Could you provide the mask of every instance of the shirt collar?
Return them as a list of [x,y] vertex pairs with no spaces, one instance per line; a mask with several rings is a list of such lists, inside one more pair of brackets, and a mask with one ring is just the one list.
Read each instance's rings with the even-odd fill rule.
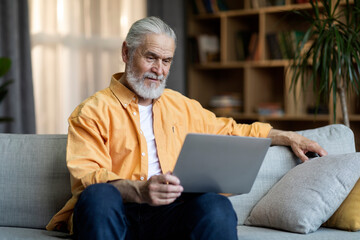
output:
[[133,102],[137,103],[138,99],[135,93],[133,92],[124,85],[119,81],[120,79],[124,73],[115,73],[112,77],[110,85],[110,89],[116,97],[125,108],[133,101]]
[[[110,85],[110,89],[114,94],[120,102],[125,108],[133,101],[133,102],[138,103],[138,98],[136,94],[129,89],[119,81],[121,77],[122,77],[124,73],[116,73],[114,74],[113,74]],[[154,99],[153,102],[153,104],[161,99],[161,95],[158,99]]]

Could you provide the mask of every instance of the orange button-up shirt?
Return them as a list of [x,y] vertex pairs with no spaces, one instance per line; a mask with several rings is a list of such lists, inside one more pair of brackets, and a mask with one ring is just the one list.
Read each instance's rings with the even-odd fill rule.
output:
[[[137,95],[119,82],[122,73],[113,74],[110,86],[87,99],[76,108],[69,118],[69,124],[67,150],[67,165],[71,175],[72,197],[61,210],[55,215],[47,226],[47,230],[62,229],[67,226],[70,231],[72,226],[71,222],[73,209],[81,192],[89,185],[97,183],[105,183],[110,181],[122,179],[137,180],[146,180],[148,172],[148,161],[146,140],[141,130]],[[245,124],[237,124],[232,118],[218,118],[211,112],[205,109],[196,101],[188,98],[175,91],[166,89],[160,98],[153,101],[153,125],[157,151],[161,169],[163,173],[173,170],[179,153],[187,133],[201,133],[231,135],[259,137],[266,137],[272,127],[268,124],[261,123]]]

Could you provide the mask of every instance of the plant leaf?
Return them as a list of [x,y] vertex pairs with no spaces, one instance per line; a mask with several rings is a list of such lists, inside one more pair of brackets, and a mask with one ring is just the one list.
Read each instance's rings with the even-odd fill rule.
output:
[[7,81],[1,85],[0,86],[0,102],[4,99],[8,92],[7,87],[7,86],[13,82],[14,81],[10,80],[8,81]]
[[0,77],[6,74],[10,68],[11,66],[11,60],[8,58],[1,57],[0,60]]
[[[353,88],[355,93],[360,94],[360,5],[360,1],[355,1],[351,4],[346,0],[346,5],[341,3],[341,0],[314,0],[310,2],[313,14],[302,14],[307,16],[306,20],[310,25],[301,44],[301,48],[297,48],[294,60],[291,65],[292,72],[291,81],[292,90],[295,90],[294,86],[299,84],[304,92],[308,86],[312,85],[313,92],[317,95],[316,106],[320,103],[322,97],[329,99],[332,94],[333,117],[336,122],[336,113],[337,93],[338,87],[344,87],[347,92]],[[308,50],[304,53],[303,48],[310,39],[312,42]],[[307,74],[310,66],[311,72]],[[310,65],[309,63],[310,58],[312,60]]]
[[13,121],[13,118],[9,117],[0,117],[0,122],[9,122]]

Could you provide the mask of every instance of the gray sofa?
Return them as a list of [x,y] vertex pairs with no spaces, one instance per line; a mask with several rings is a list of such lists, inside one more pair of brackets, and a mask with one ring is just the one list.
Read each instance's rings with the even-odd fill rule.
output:
[[[15,240],[20,239],[70,239],[69,234],[45,231],[45,227],[50,219],[65,203],[71,197],[69,175],[66,166],[65,158],[66,144],[66,135],[32,135],[10,134],[0,134],[0,233],[0,240],[7,239]],[[259,227],[245,226],[244,222],[253,207],[284,174],[296,165],[298,161],[287,147],[270,147],[250,194],[229,197],[238,215],[238,233],[239,239],[259,240],[268,239],[280,240],[285,239],[294,240],[298,239],[319,240],[360,239],[360,232],[349,232],[326,228],[321,228],[314,233],[306,234],[300,234]],[[343,125],[331,125],[325,127],[299,132],[307,137],[316,141],[326,149],[331,154],[355,152],[354,137],[352,131]]]

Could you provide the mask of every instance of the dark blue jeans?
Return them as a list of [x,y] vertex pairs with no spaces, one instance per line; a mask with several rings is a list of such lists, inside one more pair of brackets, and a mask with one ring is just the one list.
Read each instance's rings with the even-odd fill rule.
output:
[[214,193],[198,194],[184,194],[171,204],[163,206],[155,207],[145,204],[127,203],[123,204],[120,192],[113,186],[109,184],[95,184],[86,188],[81,195],[75,207],[73,220],[74,224],[74,235],[75,239],[84,239],[89,240],[93,239],[116,240],[145,239],[175,239],[218,240],[237,239],[237,216],[228,198]]

